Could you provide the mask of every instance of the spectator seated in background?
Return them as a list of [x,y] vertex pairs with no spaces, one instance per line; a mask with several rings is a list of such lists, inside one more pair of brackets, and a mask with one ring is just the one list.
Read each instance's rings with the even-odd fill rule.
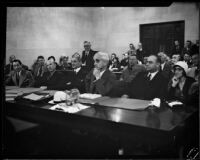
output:
[[181,61],[181,55],[179,54],[173,54],[171,59],[171,63],[172,69],[174,65],[179,61]]
[[161,99],[165,98],[165,97],[167,90],[167,81],[161,73],[162,72],[159,72],[160,65],[160,61],[158,57],[154,55],[150,55],[147,60],[146,67],[147,72],[140,72],[133,80],[128,86],[125,93],[131,98],[141,99],[146,100],[151,100],[155,98],[161,98]]
[[71,70],[72,69],[71,65],[68,61],[68,57],[64,56],[61,56],[60,59],[60,63],[58,69],[59,70],[64,70],[62,71],[67,70]]
[[80,92],[80,93],[84,93],[86,92],[85,89],[85,78],[88,72],[82,64],[81,57],[76,55],[73,55],[71,60],[72,68],[75,73],[75,78],[72,82],[73,89],[74,88],[78,88]]
[[180,54],[181,56],[182,50],[182,49],[178,40],[176,40],[175,39],[174,44],[172,51],[172,55],[175,54]]
[[94,64],[95,68],[88,73],[85,80],[86,92],[91,93],[100,94],[103,96],[109,96],[110,93],[112,89],[115,84],[116,79],[115,74],[110,71],[107,68],[107,67],[109,63],[109,55],[106,53],[101,52],[97,52],[94,56]]
[[196,40],[196,44],[193,44],[191,48],[191,53],[192,51],[191,55],[197,53],[199,53],[199,40]]
[[32,72],[35,79],[39,78],[37,77],[42,77],[45,71],[46,73],[47,69],[47,66],[46,68],[45,60],[43,56],[38,56],[36,61],[32,66]]
[[167,99],[170,100],[178,100],[184,103],[188,103],[189,95],[189,90],[191,86],[195,81],[194,79],[186,76],[186,75],[188,68],[187,63],[183,62],[184,61],[179,61],[173,66],[174,70],[174,75],[170,81],[168,87],[168,94]]
[[149,56],[144,56],[143,60],[143,64],[146,66],[147,61],[148,57]]
[[186,52],[183,56],[183,61],[187,63],[189,69],[190,67],[191,69],[192,63],[191,56],[187,53]]
[[12,54],[9,58],[9,65],[8,63],[5,67],[5,75],[8,76],[11,70],[12,72],[13,69],[13,64],[12,66],[13,61],[17,58],[13,55]]
[[160,71],[165,78],[169,81],[172,76],[172,74],[173,74],[171,65],[168,61],[167,63],[167,55],[163,52],[159,52],[158,55],[159,59],[160,57],[161,62]]
[[91,43],[87,41],[84,41],[84,51],[82,53],[82,65],[87,67],[85,68],[89,71],[93,69],[94,67],[94,62],[93,58],[96,52],[97,51],[93,51],[91,48]]
[[130,82],[135,78],[138,73],[143,72],[146,70],[144,66],[145,65],[138,64],[137,56],[135,55],[130,55],[128,59],[128,66],[124,68],[124,70],[122,72],[121,79],[119,79],[129,83]]
[[116,72],[120,71],[120,65],[119,61],[117,57],[116,57],[114,58],[113,58],[111,63],[109,67],[109,70],[112,72]]
[[37,87],[41,87],[41,85],[44,89],[55,90],[63,90],[68,89],[69,86],[70,88],[71,82],[68,78],[67,80],[66,77],[61,71],[56,71],[56,63],[54,61],[48,60],[47,63],[47,67],[48,71],[44,73],[42,77],[38,78],[35,82],[34,86]]
[[57,62],[56,61],[55,57],[53,56],[49,56],[47,60],[50,60],[51,62],[55,62],[56,66],[56,70],[59,70],[59,66]]
[[22,67],[22,64],[20,60],[16,59],[15,59],[12,64],[13,65],[13,69],[10,73],[8,78],[6,79],[5,84],[8,85],[13,85],[21,87],[32,87],[34,83],[34,79],[30,71],[26,70]]
[[142,64],[143,62],[143,58],[145,54],[145,53],[142,47],[142,43],[138,43],[138,49],[136,51],[137,58]]
[[124,53],[123,55],[124,55],[122,58],[121,63],[120,61],[121,69],[124,69],[124,67],[128,66],[128,53]]
[[192,47],[192,42],[189,40],[187,40],[183,49],[182,48],[181,59],[186,52],[188,55],[191,55],[192,51],[191,49]]
[[187,76],[190,77],[194,78],[197,82],[199,78],[199,69],[200,71],[199,65],[199,61],[200,63],[199,58],[199,53],[194,53],[192,56],[192,64],[191,68],[188,69]]

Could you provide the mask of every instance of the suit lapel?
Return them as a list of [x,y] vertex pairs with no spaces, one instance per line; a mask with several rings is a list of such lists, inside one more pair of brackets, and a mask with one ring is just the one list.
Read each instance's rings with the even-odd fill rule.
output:
[[22,69],[21,74],[19,78],[19,86],[21,86],[24,81],[26,77],[26,74],[24,70],[23,71]]

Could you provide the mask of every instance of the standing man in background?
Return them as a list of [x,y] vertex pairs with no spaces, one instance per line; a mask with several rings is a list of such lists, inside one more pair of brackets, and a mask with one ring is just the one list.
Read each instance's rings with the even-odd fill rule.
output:
[[83,66],[86,66],[86,69],[89,71],[94,68],[94,62],[93,58],[96,52],[97,51],[93,51],[91,48],[91,46],[90,42],[86,41],[84,41],[84,49],[85,49],[82,53],[82,60]]
[[145,53],[142,47],[142,43],[138,43],[138,49],[136,51],[137,58],[140,62],[141,61],[142,64],[143,62],[143,57],[145,54]]

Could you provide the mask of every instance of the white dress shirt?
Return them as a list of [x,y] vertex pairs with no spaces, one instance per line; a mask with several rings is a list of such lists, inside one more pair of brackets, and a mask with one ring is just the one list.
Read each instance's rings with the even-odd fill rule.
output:
[[149,71],[148,76],[150,75],[150,80],[152,80],[158,72],[157,70],[156,72],[150,73]]

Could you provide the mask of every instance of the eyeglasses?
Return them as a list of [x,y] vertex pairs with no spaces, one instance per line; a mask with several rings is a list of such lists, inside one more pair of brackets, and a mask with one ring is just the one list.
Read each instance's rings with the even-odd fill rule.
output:
[[98,63],[101,61],[98,59],[93,60]]

